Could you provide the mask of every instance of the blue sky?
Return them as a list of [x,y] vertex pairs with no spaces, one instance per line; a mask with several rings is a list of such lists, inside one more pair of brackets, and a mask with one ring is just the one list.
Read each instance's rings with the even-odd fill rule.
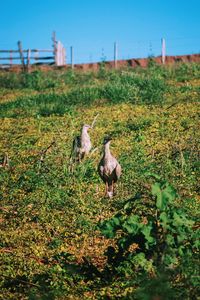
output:
[[[51,48],[52,43],[51,40],[52,31],[56,31],[57,39],[63,43],[69,53],[70,46],[74,46],[74,55],[75,63],[98,61],[104,56],[108,60],[113,59],[113,45],[116,40],[118,44],[119,59],[143,57],[150,55],[160,55],[162,37],[166,38],[166,51],[167,55],[200,53],[200,0],[192,0],[188,1],[184,0],[136,0],[69,0],[34,0],[30,1],[20,0],[1,0],[1,7],[0,30],[0,49],[17,49],[17,40],[21,40],[24,48]],[[69,61],[69,54],[67,60]]]

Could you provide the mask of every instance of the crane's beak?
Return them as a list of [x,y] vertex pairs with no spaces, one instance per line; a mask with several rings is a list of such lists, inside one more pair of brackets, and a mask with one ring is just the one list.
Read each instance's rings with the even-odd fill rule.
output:
[[86,129],[90,129],[93,128],[89,125],[86,124],[82,127],[85,127]]

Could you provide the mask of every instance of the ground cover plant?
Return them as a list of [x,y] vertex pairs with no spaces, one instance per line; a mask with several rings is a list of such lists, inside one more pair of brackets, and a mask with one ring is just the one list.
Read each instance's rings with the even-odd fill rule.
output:
[[[106,70],[104,66],[96,73],[86,73],[58,70],[47,72],[36,71],[29,74],[16,74],[1,72],[0,77],[0,186],[1,214],[0,218],[1,232],[0,252],[1,262],[1,299],[198,299],[199,275],[198,270],[199,230],[198,215],[200,198],[199,193],[199,149],[200,131],[199,124],[200,66],[196,64],[181,64],[171,67],[158,66],[150,60],[148,68],[113,70]],[[104,186],[97,172],[97,165],[101,157],[103,137],[112,136],[111,150],[122,166],[122,176],[117,185],[117,194],[111,199],[104,198]],[[73,139],[80,130],[83,123],[91,124],[97,114],[99,114],[94,127],[90,132],[94,151],[79,165],[75,165],[72,173],[69,160]]]

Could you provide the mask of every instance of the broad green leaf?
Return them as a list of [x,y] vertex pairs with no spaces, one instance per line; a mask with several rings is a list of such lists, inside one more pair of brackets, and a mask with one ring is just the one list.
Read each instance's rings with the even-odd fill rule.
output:
[[167,266],[171,265],[171,267],[172,267],[178,263],[178,261],[177,257],[172,255],[166,254],[164,257],[164,261],[165,265],[169,265]]
[[176,196],[177,195],[175,190],[171,185],[167,184],[165,189],[163,191],[163,197],[167,200],[168,200],[169,203],[171,203],[175,200]]
[[162,212],[159,217],[161,221],[161,224],[164,229],[167,229],[167,225],[169,221],[168,216],[166,212]]
[[160,183],[157,183],[156,181],[156,183],[152,185],[152,195],[156,196],[156,205],[158,209],[163,210],[163,203],[162,194],[161,187]]
[[186,219],[184,215],[182,216],[180,215],[176,212],[174,212],[173,215],[173,225],[177,227],[179,227],[183,225],[187,225],[187,222],[190,221]]
[[131,215],[131,216],[127,218],[127,223],[131,224],[135,224],[139,225],[140,223],[140,219],[138,215]]
[[120,224],[120,217],[113,217],[112,219],[113,225],[119,226]]
[[149,225],[144,226],[142,230],[141,231],[144,235],[146,240],[147,240],[148,243],[146,245],[148,249],[150,247],[148,246],[155,244],[156,241],[155,241],[154,237],[151,236],[152,226],[151,224]]
[[101,226],[100,224],[100,227],[101,233],[107,237],[108,238],[112,238],[114,237],[116,233],[115,231],[115,227],[112,221],[112,219],[109,221],[104,222]]
[[171,234],[167,234],[166,239],[167,245],[169,246],[173,246],[174,244],[174,238]]
[[139,221],[139,216],[135,215],[133,215],[127,218],[127,219],[122,226],[128,233],[133,234],[137,234],[138,231],[141,226],[143,226]]
[[180,256],[183,256],[184,254],[184,250],[183,252],[184,248],[185,247],[181,246],[178,248],[178,252]]

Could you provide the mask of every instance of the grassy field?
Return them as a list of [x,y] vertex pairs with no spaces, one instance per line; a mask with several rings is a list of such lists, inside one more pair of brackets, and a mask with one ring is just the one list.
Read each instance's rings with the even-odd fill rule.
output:
[[[1,266],[1,299],[176,299],[198,299],[199,276],[198,271],[198,214],[200,201],[199,188],[200,171],[199,154],[200,129],[199,122],[200,74],[200,64],[182,64],[172,67],[157,66],[150,60],[148,69],[130,69],[107,71],[103,65],[99,73],[79,73],[61,70],[44,73],[37,71],[27,74],[0,73],[0,160],[1,237],[0,248]],[[102,146],[103,138],[108,135],[112,136],[111,150],[121,164],[123,173],[117,185],[117,194],[111,199],[104,198],[104,185],[97,174],[97,166],[102,154]],[[74,172],[69,172],[69,158],[71,151],[73,138],[79,133],[84,123],[91,124],[97,114],[99,114],[94,127],[90,132],[94,151],[80,164],[74,166]],[[7,155],[9,160],[7,164],[2,162]]]

